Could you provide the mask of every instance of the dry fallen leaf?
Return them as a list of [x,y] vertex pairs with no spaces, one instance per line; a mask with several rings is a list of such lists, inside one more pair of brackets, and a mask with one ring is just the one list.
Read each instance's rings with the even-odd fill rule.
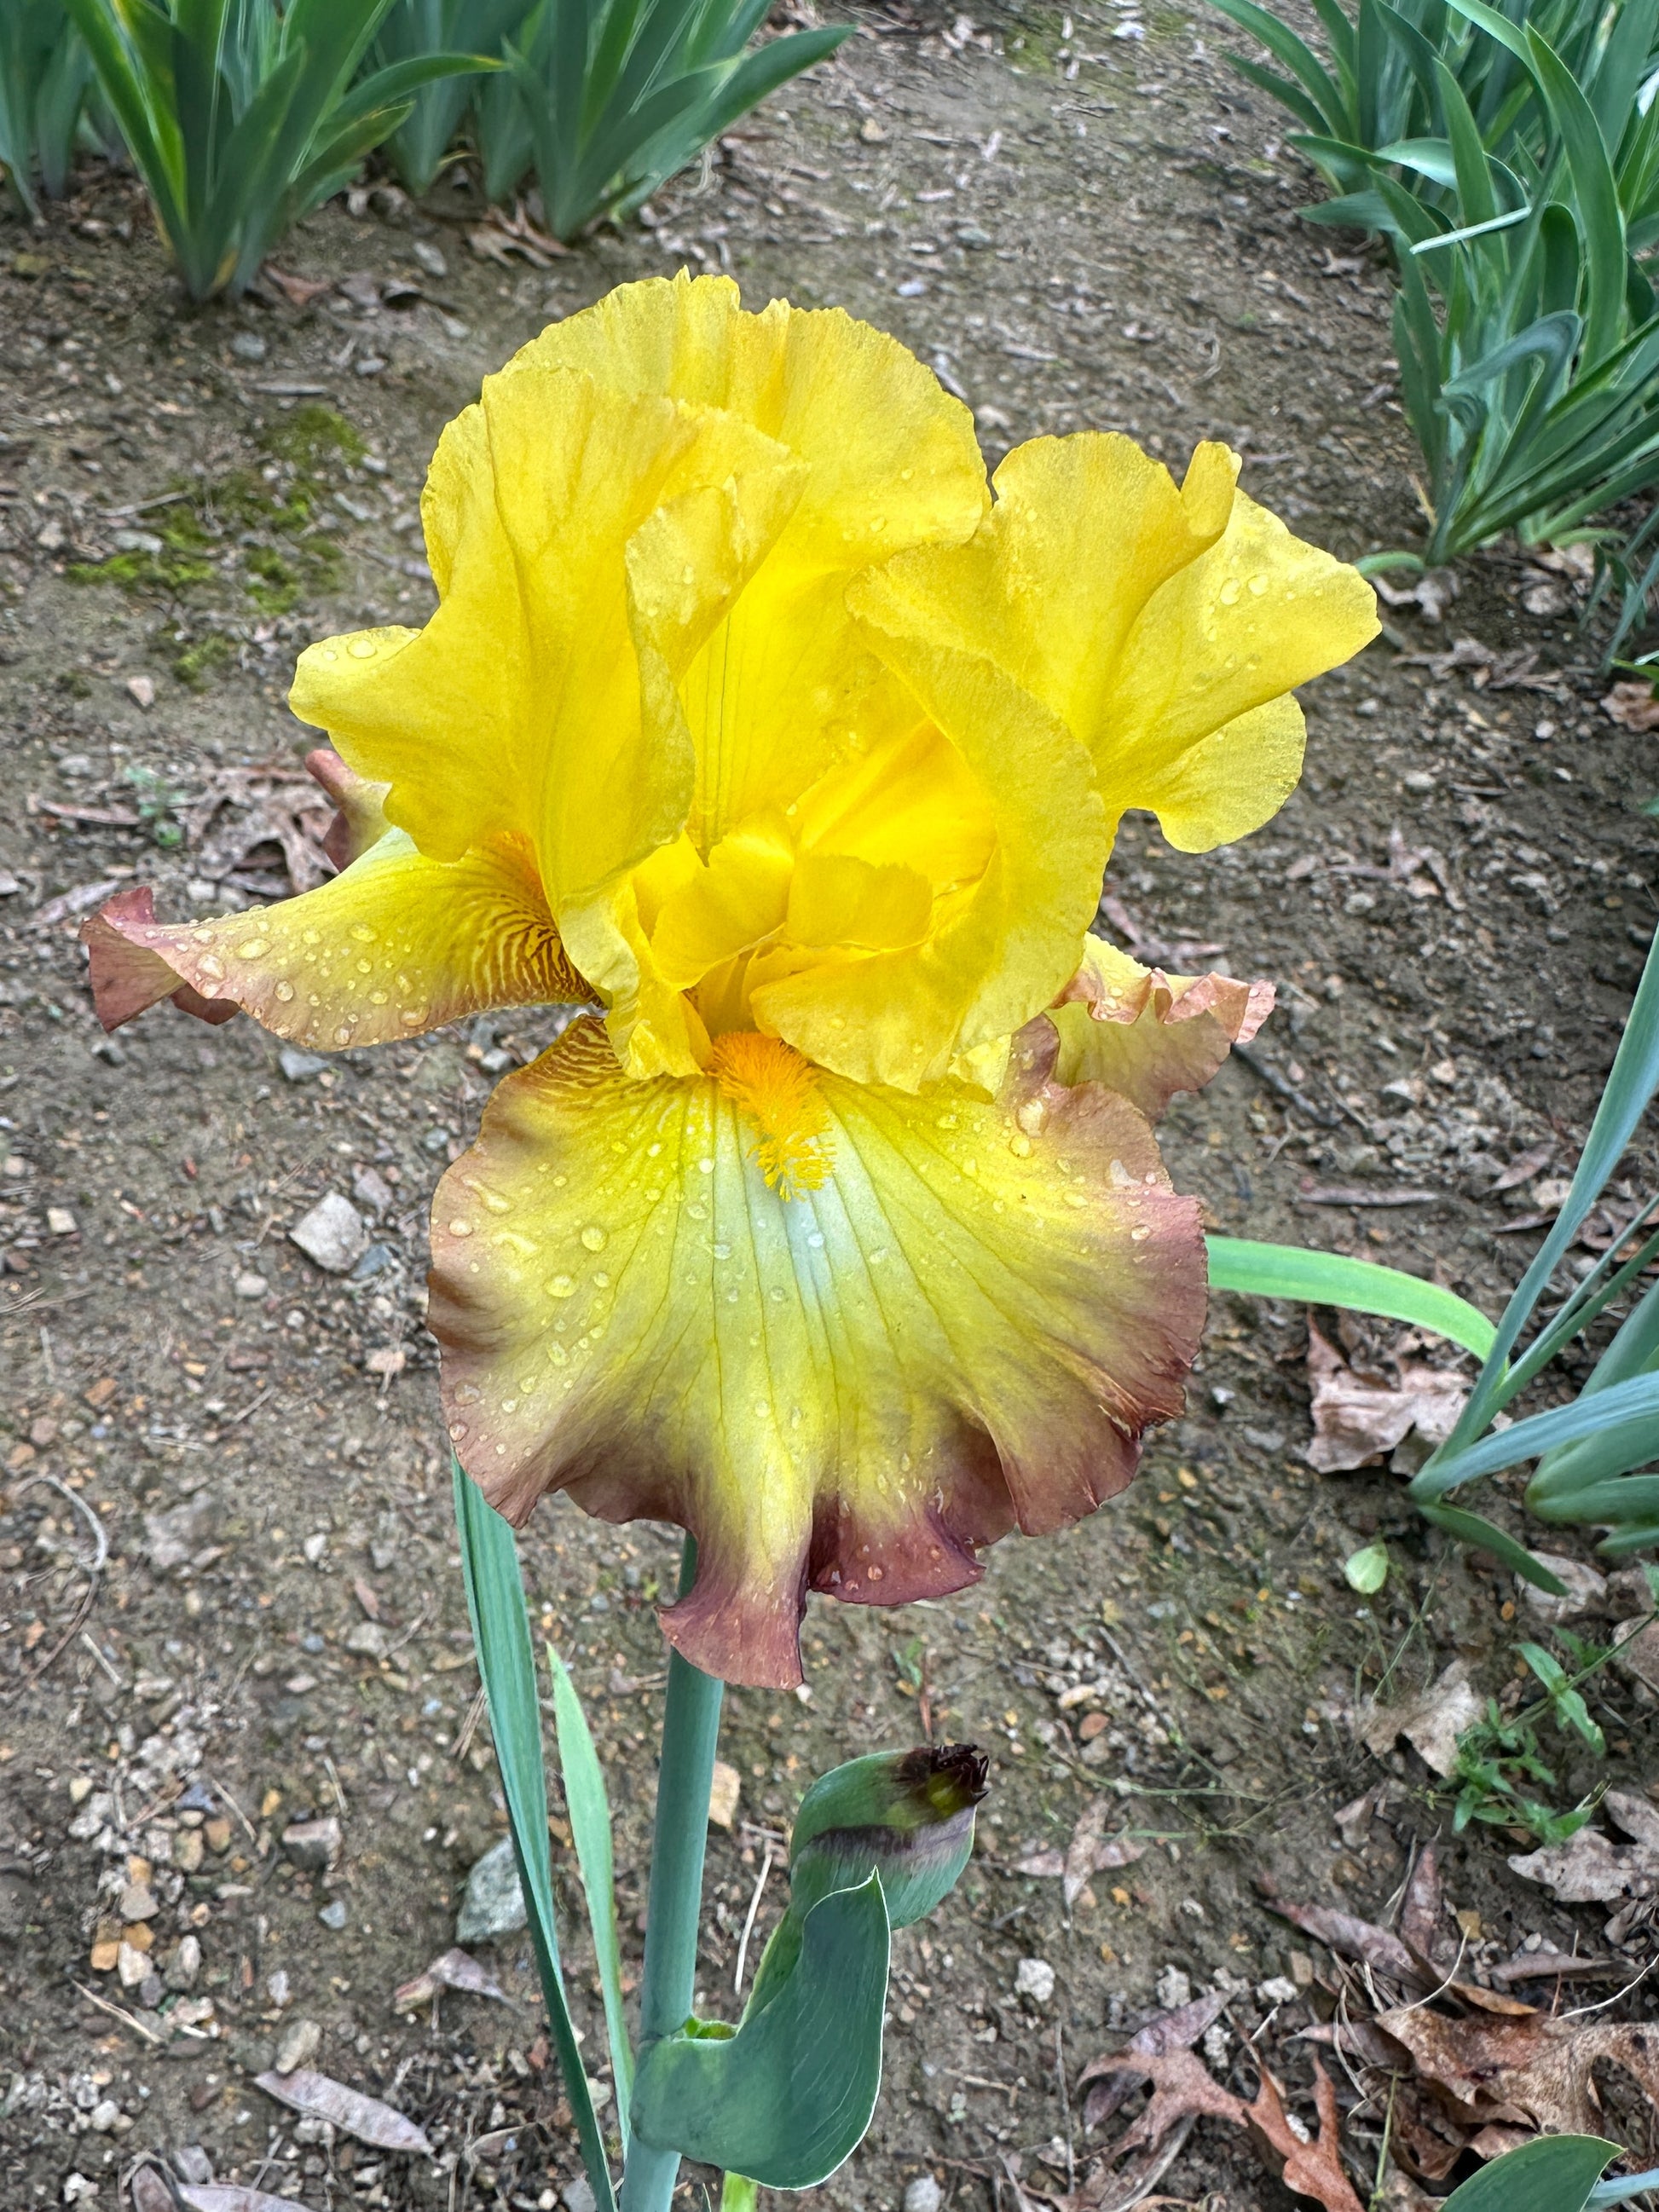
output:
[[[297,894],[316,887],[336,872],[324,847],[335,817],[334,802],[307,771],[282,763],[254,768],[229,766],[215,769],[199,796],[181,815],[195,869],[210,878],[249,878],[238,887],[258,890],[264,870],[253,867],[254,856],[267,846],[279,851],[288,887]],[[273,879],[267,887],[273,896],[283,887]]]
[[304,2069],[285,2075],[268,2071],[255,2077],[254,2085],[290,2109],[325,2120],[376,2148],[431,2154],[431,2146],[423,2131],[395,2108],[353,2090],[327,2076]]
[[1319,2133],[1312,2142],[1304,2142],[1288,2118],[1276,2083],[1263,2068],[1256,2099],[1249,2106],[1224,2088],[1190,2049],[1159,2054],[1146,2053],[1093,2062],[1103,2071],[1134,2075],[1151,2082],[1153,2093],[1147,2107],[1108,2154],[1113,2162],[1135,2150],[1156,2147],[1177,2126],[1196,2116],[1223,2118],[1249,2130],[1264,2160],[1291,2191],[1313,2198],[1328,2212],[1364,2212],[1340,2163],[1340,2118],[1334,2088],[1316,2058],[1313,2063]]
[[1656,697],[1653,684],[1646,681],[1626,681],[1614,684],[1601,702],[1602,711],[1608,718],[1628,731],[1640,733],[1659,729],[1659,697]]
[[1030,1855],[1015,1863],[1015,1871],[1030,1877],[1062,1880],[1065,1909],[1071,1911],[1093,1873],[1113,1870],[1133,1864],[1145,1855],[1146,1844],[1121,1838],[1103,1840],[1101,1834],[1108,1810],[1105,1800],[1092,1800],[1079,1820],[1065,1853],[1052,1849]]
[[307,2212],[307,2208],[292,2200],[241,2185],[179,2184],[179,2200],[192,2212]]
[[[1215,1990],[1149,2021],[1135,2034],[1119,2057],[1159,2057],[1193,2048],[1218,2019],[1228,2002],[1225,1990]],[[1135,2082],[1110,2059],[1097,2057],[1085,2067],[1077,2086],[1088,2088],[1083,2110],[1085,2131],[1113,2115],[1132,2093]]]
[[424,1972],[395,1990],[392,2002],[394,2012],[417,2010],[428,2003],[441,1987],[484,1996],[510,2005],[513,2002],[478,1961],[459,1948],[453,1948],[431,1962]]
[[1618,1790],[1607,1791],[1604,1808],[1633,1840],[1620,1845],[1603,1832],[1586,1826],[1564,1844],[1510,1857],[1510,1868],[1523,1878],[1542,1883],[1563,1903],[1610,1903],[1648,1898],[1659,1891],[1659,1812],[1647,1801]]
[[1466,1663],[1460,1660],[1453,1662],[1437,1680],[1414,1697],[1385,1707],[1367,1700],[1356,1717],[1356,1733],[1378,1759],[1385,1758],[1399,1736],[1405,1735],[1432,1770],[1444,1778],[1452,1774],[1457,1761],[1457,1737],[1480,1719],[1484,1708],[1480,1698],[1469,1682]]
[[1407,2006],[1380,2014],[1376,2024],[1407,2051],[1421,2080],[1431,2085],[1454,2118],[1473,2130],[1496,2124],[1551,2132],[1598,2134],[1607,2130],[1594,2070],[1615,2069],[1630,2076],[1643,2101],[1659,2108],[1659,2027],[1589,2019],[1567,2020],[1535,2013],[1524,2020],[1477,2016],[1455,2019],[1419,2006]]
[[1413,1431],[1428,1445],[1437,1445],[1449,1436],[1468,1395],[1468,1383],[1454,1372],[1408,1357],[1399,1361],[1397,1383],[1357,1375],[1332,1345],[1310,1324],[1308,1358],[1314,1436],[1304,1456],[1319,1472],[1348,1471],[1378,1462],[1400,1447]]
[[1269,1909],[1338,1954],[1358,1961],[1393,1980],[1417,1987],[1426,1979],[1422,1966],[1400,1937],[1350,1915],[1324,1907],[1293,1904],[1269,1893],[1267,1898]]
[[1316,2105],[1319,2123],[1318,2136],[1312,2143],[1304,2142],[1291,2126],[1272,2075],[1263,2068],[1257,2098],[1245,2115],[1259,2150],[1288,2190],[1315,2199],[1328,2212],[1364,2212],[1342,2166],[1340,2149],[1340,2124],[1334,2088],[1316,2058],[1314,2062]]

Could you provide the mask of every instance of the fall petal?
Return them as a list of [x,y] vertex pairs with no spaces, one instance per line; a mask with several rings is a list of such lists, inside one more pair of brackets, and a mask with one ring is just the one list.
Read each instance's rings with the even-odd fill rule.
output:
[[446,1175],[434,1205],[431,1325],[444,1347],[444,1404],[461,1462],[502,1511],[521,1523],[543,1491],[561,1487],[603,1518],[665,1517],[692,1530],[700,1544],[697,1584],[664,1619],[668,1635],[696,1662],[731,1680],[781,1684],[799,1680],[798,1617],[808,1586],[857,1601],[890,1603],[951,1591],[978,1577],[978,1548],[1014,1526],[1037,1534],[1072,1522],[1127,1483],[1146,1425],[1175,1414],[1202,1318],[1205,1270],[1195,1206],[1171,1193],[1145,1121],[1125,1101],[1094,1085],[1067,1091],[1028,1069],[1017,1092],[994,1105],[952,1088],[918,1098],[808,1071],[823,1180],[785,1198],[762,1173],[757,1121],[714,1078],[629,1079],[597,1023],[578,1022],[555,1048],[498,1088],[477,1146]]
[[1273,1009],[1274,989],[1267,981],[1238,982],[1213,972],[1200,978],[1176,976],[1145,968],[1121,951],[1091,934],[1079,970],[1047,1016],[1060,1036],[1054,1078],[1065,1085],[1100,1082],[1129,1099],[1151,1121],[1158,1120],[1176,1092],[1202,1089],[1219,1069],[1233,1044],[1248,1043]]
[[521,843],[502,838],[453,864],[426,860],[401,831],[390,831],[343,873],[312,891],[270,907],[195,922],[157,924],[148,885],[121,894],[83,925],[95,1006],[104,1028],[111,1030],[167,996],[214,1021],[244,1009],[275,1034],[301,1046],[330,1050],[410,1036],[469,1013],[499,1006],[580,1001],[591,994],[562,952],[528,854]]

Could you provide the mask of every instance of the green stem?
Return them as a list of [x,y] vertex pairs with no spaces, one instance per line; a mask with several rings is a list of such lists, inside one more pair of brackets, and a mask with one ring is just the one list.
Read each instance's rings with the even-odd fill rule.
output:
[[[708,1804],[724,1686],[673,1652],[670,1656],[652,1856],[641,2006],[641,2051],[680,2028],[692,2010]],[[631,2138],[620,2192],[621,2212],[667,2212],[679,2170],[679,2154],[646,2144],[635,2132]],[[679,1595],[689,1592],[696,1575],[696,1544],[688,1536],[682,1558]]]

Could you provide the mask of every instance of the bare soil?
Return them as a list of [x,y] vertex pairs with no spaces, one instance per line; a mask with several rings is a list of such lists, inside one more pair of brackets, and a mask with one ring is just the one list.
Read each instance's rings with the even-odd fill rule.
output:
[[[505,1831],[486,1725],[476,1715],[432,1347],[423,1333],[424,1208],[437,1170],[466,1143],[494,1071],[540,1046],[551,1024],[515,1014],[405,1048],[283,1073],[275,1043],[247,1022],[210,1031],[166,1010],[106,1042],[93,1019],[75,936],[96,886],[149,881],[167,915],[260,890],[272,848],[204,884],[203,843],[175,841],[190,806],[225,769],[291,765],[304,749],[282,702],[306,639],[366,622],[419,619],[432,602],[413,518],[440,426],[514,347],[624,278],[678,266],[730,269],[751,303],[835,301],[892,330],[975,404],[988,452],[1057,430],[1124,427],[1178,467],[1200,436],[1245,453],[1244,484],[1304,532],[1350,556],[1411,539],[1412,453],[1395,398],[1381,262],[1346,235],[1310,227],[1279,118],[1220,60],[1218,21],[1154,1],[1011,9],[982,27],[931,13],[866,13],[841,56],[746,124],[625,234],[606,233],[547,266],[478,258],[476,204],[457,184],[416,210],[384,191],[307,221],[279,258],[314,298],[183,304],[131,179],[91,172],[34,233],[0,223],[0,2153],[9,2205],[62,2203],[74,2174],[98,2203],[145,2147],[199,2145],[221,2177],[319,2206],[550,2206],[577,2170],[520,1936],[483,1952],[512,2005],[451,1993],[410,2015],[391,2009],[396,1990],[451,1941],[466,1869]],[[874,2130],[830,2189],[836,2203],[896,2207],[908,2179],[930,2170],[964,2206],[1006,2186],[1002,2158],[1061,2191],[1087,2165],[1073,2087],[1079,2065],[1158,2007],[1224,1976],[1237,2084],[1274,1976],[1309,1977],[1306,1941],[1267,1910],[1257,1885],[1376,1917],[1449,1815],[1414,1753],[1382,1767],[1355,1741],[1355,1700],[1388,1676],[1413,1687],[1459,1655],[1495,1692],[1512,1679],[1516,1592],[1486,1563],[1449,1550],[1387,1470],[1312,1474],[1305,1316],[1218,1297],[1188,1417],[1155,1440],[1137,1486],[1066,1537],[1008,1544],[950,1601],[896,1614],[813,1603],[800,1699],[732,1693],[723,1751],[743,1788],[731,1830],[712,1832],[702,1995],[727,2001],[751,1896],[807,1779],[848,1754],[925,1726],[990,1747],[983,1849],[956,1896],[898,1942],[887,2078]],[[1415,607],[1351,670],[1311,688],[1310,772],[1269,828],[1203,860],[1132,822],[1109,870],[1111,923],[1158,957],[1273,976],[1281,1006],[1249,1066],[1237,1061],[1166,1125],[1176,1180],[1231,1231],[1383,1257],[1455,1285],[1493,1311],[1571,1166],[1654,926],[1651,745],[1600,710],[1604,684],[1574,626],[1573,580],[1500,548],[1462,570],[1437,624]],[[664,1649],[652,1602],[672,1569],[671,1533],[543,1508],[522,1546],[533,1608],[559,1644],[590,1706],[614,1794],[626,1948],[635,1972]],[[1604,1915],[1557,1907],[1513,1877],[1501,1832],[1443,1845],[1450,1902],[1480,1921],[1468,1962],[1600,1945]],[[249,2079],[298,2019],[321,2031],[317,2064],[427,2128],[433,2163],[299,2130]],[[378,1259],[362,1280],[320,1272],[286,1231],[321,1196],[374,1170]],[[1171,2196],[1242,2212],[1292,2202],[1238,2140],[1202,2126],[1160,2185]],[[1058,1883],[1014,1872],[1104,1794],[1109,1832],[1151,1847],[1121,1875],[1097,1877],[1068,1917]],[[199,1944],[200,1974],[182,2006],[94,1966],[134,1880],[153,1891],[151,1960],[181,1979],[179,1945]],[[1618,1676],[1602,1680],[1611,1758],[1595,1774],[1639,1788],[1655,1774],[1653,1698]],[[572,1861],[557,1851],[579,2017],[604,2080],[601,2022]],[[1267,2043],[1297,2109],[1311,2118],[1303,2048],[1316,1989],[1276,2019]],[[339,1819],[343,1856],[307,1872],[280,1839],[307,1814]],[[1384,1534],[1397,1571],[1362,1602],[1341,1562]],[[1344,1842],[1332,1819],[1392,1770],[1384,1813]],[[1054,1970],[1051,1998],[1016,1994],[1022,1960]],[[1532,1179],[1494,1194],[1500,1170],[1552,1152]],[[1521,1527],[1518,1502],[1494,1485],[1484,1507]],[[1632,1974],[1650,1956],[1645,1931],[1628,1943]]]

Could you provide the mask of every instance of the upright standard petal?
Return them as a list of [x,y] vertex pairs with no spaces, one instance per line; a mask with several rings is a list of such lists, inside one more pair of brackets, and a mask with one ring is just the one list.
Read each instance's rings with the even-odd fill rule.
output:
[[1160,1119],[1176,1092],[1201,1090],[1218,1072],[1234,1045],[1248,1043],[1273,1008],[1274,987],[1263,980],[1244,984],[1212,972],[1200,978],[1167,975],[1162,969],[1148,969],[1119,950],[1091,934],[1076,974],[1047,1016],[1060,1037],[1054,1079],[1066,1085],[1100,1082],[1129,1099],[1152,1122]]
[[969,413],[898,341],[836,310],[801,311],[775,299],[758,314],[744,312],[730,278],[678,276],[620,287],[592,308],[551,326],[510,363],[506,374],[566,367],[620,394],[669,398],[692,410],[720,410],[750,424],[790,454],[803,471],[799,499],[774,548],[687,668],[681,692],[697,757],[697,787],[688,827],[702,852],[762,808],[787,803],[842,751],[876,668],[853,640],[843,601],[848,581],[861,569],[915,544],[958,542],[972,534],[988,504],[983,465]]
[[884,604],[889,628],[938,636],[987,654],[1053,711],[1090,750],[1112,823],[1130,806],[1157,811],[1169,841],[1184,849],[1202,849],[1256,828],[1282,804],[1300,773],[1304,724],[1291,688],[1348,658],[1377,632],[1374,594],[1357,572],[1293,538],[1273,516],[1234,489],[1237,459],[1219,445],[1199,446],[1179,490],[1166,471],[1123,436],[1085,433],[1033,441],[1009,453],[996,474],[993,514],[969,545],[912,551],[860,587]]
[[695,795],[696,761],[674,685],[777,536],[799,494],[803,471],[782,447],[734,416],[691,410],[666,397],[623,395],[568,369],[520,357],[442,434],[422,505],[440,608],[422,631],[376,630],[313,647],[302,656],[290,701],[301,719],[323,726],[358,773],[389,786],[385,813],[433,858],[456,859],[491,835],[517,834],[531,841],[555,915],[678,834]]
[[[670,1518],[698,1538],[698,1582],[664,1618],[669,1638],[698,1665],[732,1680],[784,1685],[799,1680],[798,1617],[808,1586],[856,1601],[890,1603],[952,1591],[978,1577],[978,1548],[1012,1527],[1048,1532],[1079,1517],[1130,1480],[1145,1426],[1177,1413],[1204,1310],[1204,1261],[1195,1205],[1172,1194],[1142,1116],[1103,1087],[1059,1087],[1037,1063],[998,1104],[946,1087],[921,1099],[812,1071],[781,1044],[757,1038],[727,1076],[641,1083],[624,1077],[599,1024],[579,1022],[551,1052],[498,1088],[477,1146],[446,1175],[434,1205],[431,1325],[444,1347],[445,1407],[461,1462],[507,1517],[522,1522],[542,1492],[560,1487],[603,1518]],[[814,1168],[788,1183],[778,1117],[813,1118]],[[780,1056],[769,1085],[756,1060]]]
[[426,860],[402,831],[389,831],[343,873],[310,892],[267,908],[180,925],[156,923],[149,886],[122,893],[82,926],[95,1006],[105,1030],[112,1030],[166,997],[210,1021],[245,1010],[277,1036],[309,1048],[331,1050],[409,1037],[469,1013],[508,1006],[581,1002],[592,994],[564,956],[524,841],[500,837],[452,864]]

